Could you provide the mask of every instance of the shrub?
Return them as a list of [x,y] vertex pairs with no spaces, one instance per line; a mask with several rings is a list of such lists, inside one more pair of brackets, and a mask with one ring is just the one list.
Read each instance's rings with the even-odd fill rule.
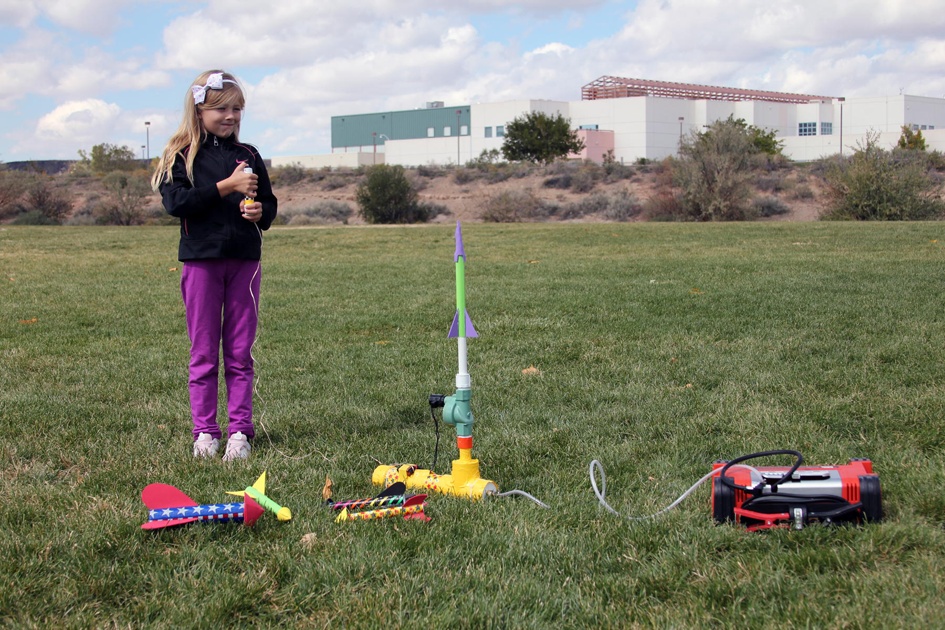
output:
[[797,184],[791,192],[791,198],[798,200],[810,200],[815,197],[813,189],[807,184]]
[[377,224],[389,224],[425,222],[429,219],[428,208],[419,204],[417,193],[407,178],[403,166],[383,164],[369,167],[365,180],[357,186],[356,195],[360,214],[366,222]]
[[423,177],[431,179],[444,176],[446,175],[447,171],[443,168],[437,165],[422,165],[417,167],[417,176]]
[[29,210],[19,214],[13,219],[12,224],[17,225],[59,225],[43,213],[37,210]]
[[482,220],[494,223],[516,223],[533,219],[540,214],[539,209],[542,202],[528,190],[506,190],[486,200],[486,207],[482,214]]
[[698,133],[684,139],[680,144],[679,157],[675,165],[675,183],[680,187],[682,208],[689,217],[698,221],[731,220],[742,220],[749,218],[750,178],[751,155],[758,151],[743,122],[731,118],[713,123],[704,133]]
[[683,207],[682,201],[678,195],[671,190],[665,188],[660,190],[646,200],[643,205],[643,213],[649,220],[656,221],[683,221],[689,219]]
[[597,183],[604,176],[604,170],[599,166],[591,162],[585,162],[577,171],[572,178],[571,187],[572,192],[579,193],[588,193],[595,187]]
[[122,171],[114,171],[107,174],[102,181],[104,187],[109,194],[109,198],[97,208],[94,214],[98,223],[108,225],[137,225],[143,222],[143,209],[152,191],[147,175],[139,173],[130,173]]
[[643,206],[634,194],[628,190],[623,190],[608,197],[608,205],[602,214],[602,218],[612,221],[628,221],[641,215],[643,211]]
[[[25,217],[17,217],[16,223],[29,220],[33,224],[58,225],[62,223],[71,210],[71,201],[66,195],[54,188],[50,180],[46,177],[40,177],[31,181],[24,196],[16,205],[16,215],[29,215]],[[41,220],[36,218],[36,213],[42,216]]]
[[0,167],[0,220],[5,219],[15,214],[19,211],[21,204],[21,198],[28,187],[29,183],[29,176],[24,177],[24,173],[8,170],[4,167]]
[[776,197],[768,196],[755,198],[752,202],[753,212],[758,216],[766,218],[786,214],[790,212],[790,208],[786,204]]
[[334,175],[325,178],[322,182],[321,187],[327,191],[331,191],[343,188],[348,185],[347,179],[341,176]]
[[767,174],[756,177],[754,184],[757,189],[764,192],[780,192],[784,190],[784,178],[778,174]]
[[467,184],[479,178],[480,174],[474,169],[460,167],[455,170],[453,174],[453,180],[456,184],[463,185]]
[[293,208],[279,212],[287,225],[294,225],[323,224],[337,222],[346,224],[354,212],[348,204],[333,200],[318,201],[315,205],[305,208]]
[[918,220],[940,218],[945,210],[945,204],[940,198],[941,186],[932,175],[925,152],[905,149],[885,150],[878,145],[879,133],[870,132],[849,157],[837,156],[827,163],[824,177],[829,206],[822,218],[830,220]]
[[298,163],[286,165],[273,168],[270,173],[270,178],[273,185],[286,186],[297,184],[305,180],[308,176],[309,171],[303,167]]
[[572,184],[572,177],[571,173],[560,173],[562,174],[552,175],[544,180],[543,185],[545,188],[560,189],[569,189]]

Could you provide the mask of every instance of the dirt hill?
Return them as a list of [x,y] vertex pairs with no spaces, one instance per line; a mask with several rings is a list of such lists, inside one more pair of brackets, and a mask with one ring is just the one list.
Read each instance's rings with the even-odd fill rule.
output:
[[[657,220],[673,195],[669,170],[661,164],[612,165],[608,168],[588,163],[562,162],[546,166],[507,164],[460,168],[432,166],[407,169],[406,174],[418,192],[419,200],[433,209],[432,222],[523,221],[566,221],[577,222]],[[159,195],[150,192],[135,201],[135,208],[125,212],[128,199],[121,200],[106,188],[106,178],[63,172],[21,187],[17,195],[0,196],[0,223],[42,221],[43,217],[56,217],[55,222],[76,225],[107,223],[140,223],[143,216],[146,223],[172,222],[162,208]],[[362,224],[355,193],[366,173],[352,169],[319,171],[290,166],[270,169],[274,189],[279,201],[280,221],[293,225],[316,224]],[[761,221],[816,221],[823,209],[821,178],[810,173],[810,166],[788,164],[752,173],[752,200],[758,207]],[[10,184],[16,178],[28,179],[33,176],[9,170],[0,172]],[[151,174],[140,170],[142,180]]]
[[[599,166],[582,175],[582,165],[562,163],[545,167],[521,167],[510,175],[497,168],[486,169],[429,167],[408,170],[407,174],[419,193],[420,201],[435,204],[448,210],[434,218],[433,222],[482,221],[498,205],[518,202],[541,205],[545,208],[535,216],[549,220],[596,221],[615,220],[602,211],[582,212],[595,205],[614,198],[631,199],[642,210],[629,220],[646,220],[649,206],[668,186],[665,169],[656,164],[623,167],[618,176],[607,176]],[[289,167],[273,169],[272,176],[282,215],[291,221],[292,216],[332,202],[347,204],[353,211],[348,224],[364,223],[357,214],[356,189],[362,176],[355,171],[317,172],[307,171],[298,181],[286,182],[300,176]],[[790,166],[755,176],[753,184],[753,199],[767,200],[769,207],[776,206],[780,212],[759,220],[784,221],[816,221],[822,210],[822,193],[818,178],[809,174],[803,166]]]

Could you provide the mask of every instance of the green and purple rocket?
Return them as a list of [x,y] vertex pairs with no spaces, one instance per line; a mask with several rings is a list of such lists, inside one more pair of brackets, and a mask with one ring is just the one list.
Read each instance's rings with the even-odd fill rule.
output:
[[455,233],[455,246],[454,257],[456,289],[456,309],[449,332],[448,337],[457,339],[458,353],[458,370],[455,381],[456,389],[453,395],[444,396],[443,421],[456,427],[459,458],[452,461],[452,470],[450,475],[437,475],[432,471],[412,465],[389,466],[383,465],[376,468],[371,477],[376,485],[389,485],[396,482],[404,482],[408,488],[420,488],[472,499],[480,499],[497,492],[497,485],[492,481],[480,478],[479,461],[471,456],[473,441],[472,434],[473,416],[470,405],[471,395],[471,382],[467,362],[467,339],[479,336],[466,309],[465,276],[466,256],[462,239],[461,224],[457,222]]

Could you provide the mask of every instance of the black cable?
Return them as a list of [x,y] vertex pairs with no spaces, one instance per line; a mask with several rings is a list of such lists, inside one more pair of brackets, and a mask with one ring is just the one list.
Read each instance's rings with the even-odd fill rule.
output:
[[438,456],[438,451],[440,436],[439,428],[439,424],[438,420],[434,411],[434,408],[431,404],[430,410],[434,425],[435,431],[435,444],[433,458],[433,462],[430,471],[435,472]]
[[431,414],[434,424],[436,438],[433,459],[433,463],[430,469],[434,473],[438,457],[438,451],[440,435],[439,428],[439,423],[434,410],[436,408],[441,408],[445,406],[445,395],[431,394],[429,397],[429,402]]

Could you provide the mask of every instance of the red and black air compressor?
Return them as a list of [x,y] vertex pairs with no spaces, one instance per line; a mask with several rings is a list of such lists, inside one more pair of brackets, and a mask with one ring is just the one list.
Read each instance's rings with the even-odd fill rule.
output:
[[[728,461],[717,461],[712,468],[720,472],[713,476],[712,509],[716,523],[733,522],[744,524],[751,531],[782,527],[801,529],[811,523],[846,523],[879,522],[883,516],[880,481],[869,459],[851,459],[848,464],[828,466],[801,466],[803,459],[801,453],[791,450],[775,450],[747,455]],[[754,467],[742,463],[748,460],[779,455],[788,455],[796,457],[793,466]]]

